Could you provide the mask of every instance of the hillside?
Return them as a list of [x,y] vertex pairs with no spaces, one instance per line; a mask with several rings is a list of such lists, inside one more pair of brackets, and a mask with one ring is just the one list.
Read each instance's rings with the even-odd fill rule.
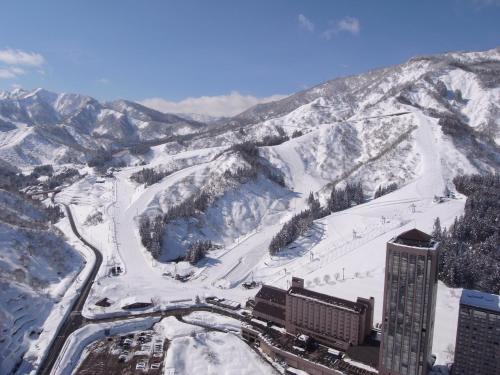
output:
[[[183,171],[183,179],[146,189],[151,200],[137,210],[156,216],[205,189],[211,190],[208,212],[184,218],[165,230],[169,236],[161,242],[172,249],[169,259],[180,256],[192,240],[206,238],[225,245],[256,230],[265,214],[278,199],[285,199],[277,214],[285,218],[291,214],[286,209],[292,205],[298,210],[305,206],[305,195],[312,191],[324,202],[334,186],[340,186],[347,181],[361,181],[368,199],[379,188],[392,184],[402,187],[422,177],[425,158],[432,153],[439,180],[428,195],[440,195],[445,186],[452,187],[451,181],[456,174],[493,172],[500,166],[499,128],[500,92],[498,77],[500,70],[500,51],[496,49],[484,52],[457,53],[415,58],[397,66],[380,69],[356,76],[335,79],[276,102],[258,105],[225,122],[208,126],[169,114],[164,114],[125,100],[103,103],[81,95],[51,93],[41,89],[30,92],[19,90],[0,94],[0,117],[5,125],[0,136],[0,157],[19,168],[44,163],[83,163],[104,148],[114,151],[100,156],[100,164],[131,165],[144,164],[159,170],[178,171],[190,167],[193,172]],[[252,177],[254,187],[248,186],[249,180],[233,179],[230,175],[238,169],[250,167],[242,155],[232,153],[229,147],[243,142],[255,143],[267,173],[280,175],[284,182],[280,193],[266,183],[270,179],[259,170]],[[149,142],[139,154],[132,152],[131,146]],[[225,207],[225,224],[217,217],[222,211],[209,207]],[[201,156],[208,151],[210,159]]]
[[82,266],[83,260],[73,247],[68,244],[59,230],[48,223],[48,216],[40,206],[27,200],[21,196],[0,189],[0,247],[2,251],[0,255],[0,286],[2,290],[0,301],[0,372],[7,373],[19,366],[22,357],[44,330],[44,324],[55,305],[60,299]]
[[[457,53],[413,59],[401,65],[374,71],[358,76],[337,79],[276,102],[257,106],[234,118],[226,125],[200,133],[181,142],[173,142],[157,147],[151,162],[160,166],[159,158],[166,158],[165,154],[181,155],[183,150],[194,155],[196,150],[221,147],[246,141],[259,145],[259,154],[278,173],[282,174],[290,198],[293,192],[302,198],[295,208],[304,207],[304,199],[309,192],[316,192],[324,202],[334,185],[340,186],[347,181],[361,181],[369,198],[380,187],[393,183],[400,187],[424,177],[426,168],[431,168],[436,177],[431,189],[426,190],[427,196],[441,195],[445,186],[452,188],[452,179],[457,174],[493,171],[498,170],[500,163],[499,131],[500,91],[497,75],[500,71],[500,54],[497,49],[482,53]],[[193,175],[189,183],[190,188],[208,183],[210,172],[238,166],[219,166],[220,157],[206,164],[204,177]],[[183,181],[164,191],[159,191],[156,199],[163,202],[172,195],[172,188],[181,189]],[[247,225],[243,219],[225,211],[228,221]],[[249,196],[243,186],[240,195],[236,189],[235,200],[247,200]],[[220,238],[207,228],[202,231],[206,237],[221,242]],[[252,232],[259,224],[253,224],[245,230],[236,229],[242,235]],[[184,228],[175,234],[169,229],[170,237],[186,237]],[[206,217],[208,223],[217,223],[219,219]],[[220,232],[227,234],[233,230],[227,227]],[[217,205],[233,204],[223,200]],[[164,212],[169,207],[166,202],[162,208]],[[255,208],[260,205],[254,200]],[[427,165],[428,158],[433,164]],[[288,216],[285,208],[283,215]]]
[[[436,217],[447,227],[463,212],[465,198],[457,193],[457,199],[434,200],[447,188],[454,191],[453,178],[461,174],[495,172],[500,171],[500,49],[483,52],[455,53],[412,59],[402,64],[354,76],[335,79],[276,102],[258,105],[233,118],[208,125],[161,113],[127,101],[104,103],[80,95],[17,91],[0,94],[0,165],[27,169],[39,164],[70,164],[81,172],[78,180],[63,186],[55,201],[70,205],[80,232],[101,250],[107,262],[85,305],[86,317],[119,312],[121,299],[139,297],[154,301],[157,308],[193,300],[200,295],[219,295],[243,302],[255,291],[242,291],[241,282],[252,279],[285,287],[291,276],[304,276],[308,287],[352,299],[358,296],[375,296],[375,321],[380,323],[385,242],[402,231],[416,226],[429,232]],[[328,212],[277,255],[269,255],[269,243],[286,221],[308,207],[307,199],[311,191],[324,208],[333,189],[343,187],[349,182],[363,186],[364,202],[339,212]],[[441,364],[454,335],[459,291],[440,284],[437,311],[436,351]],[[198,241],[209,241],[214,245],[199,262],[189,262],[184,258]],[[118,277],[105,277],[112,265],[120,265],[124,272]],[[99,170],[84,165],[97,153],[100,157]],[[374,198],[374,193],[390,185],[395,187],[389,194]],[[111,297],[111,305],[100,309],[94,304],[105,297]],[[68,264],[61,275],[72,273]],[[46,254],[41,264],[52,259]]]

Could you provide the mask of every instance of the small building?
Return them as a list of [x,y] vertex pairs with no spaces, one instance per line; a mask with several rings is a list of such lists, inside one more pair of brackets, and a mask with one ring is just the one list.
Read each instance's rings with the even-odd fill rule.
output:
[[253,316],[260,319],[274,323],[283,327],[285,326],[286,292],[285,290],[264,284],[255,297],[255,305],[253,309]]
[[500,374],[500,296],[473,290],[464,289],[461,296],[455,350],[453,370],[453,375],[466,375],[470,374],[491,375],[496,375]]
[[238,302],[230,300],[223,298],[212,297],[208,297],[204,300],[208,303],[225,308],[232,310],[237,310],[241,308],[241,304]]

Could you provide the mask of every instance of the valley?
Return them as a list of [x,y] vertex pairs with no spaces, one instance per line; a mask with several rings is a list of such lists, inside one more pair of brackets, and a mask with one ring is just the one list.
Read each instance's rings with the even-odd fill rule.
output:
[[[34,292],[50,297],[43,306],[47,321],[32,321],[26,330],[41,329],[44,334],[34,339],[20,337],[15,349],[2,333],[0,352],[6,373],[36,373],[50,361],[54,373],[72,373],[63,357],[79,358],[83,350],[74,335],[84,331],[84,337],[101,338],[101,323],[111,330],[115,324],[132,324],[118,333],[149,328],[163,317],[198,309],[211,296],[245,305],[258,291],[242,287],[251,282],[289,288],[292,276],[304,278],[308,289],[355,301],[358,296],[375,298],[374,323],[377,327],[382,321],[386,242],[413,227],[431,234],[436,217],[448,229],[464,210],[466,197],[456,191],[452,181],[456,175],[498,173],[500,165],[499,131],[500,85],[489,80],[491,72],[500,73],[500,50],[474,53],[455,53],[412,59],[400,65],[330,81],[275,102],[259,105],[220,124],[205,125],[199,122],[159,112],[125,100],[102,104],[92,98],[71,94],[54,94],[44,90],[0,92],[0,121],[13,125],[0,131],[0,161],[27,174],[41,164],[52,164],[56,172],[71,168],[78,169],[78,177],[66,182],[41,200],[44,205],[55,204],[67,209],[66,217],[55,224],[66,253],[55,257],[73,259],[72,263]],[[292,217],[309,208],[309,193],[325,208],[334,189],[341,188],[352,181],[363,187],[363,202],[335,212],[329,210],[301,233],[296,240],[272,255],[269,250],[270,241]],[[461,288],[450,288],[439,281],[433,348],[438,364],[450,363],[455,339]],[[144,234],[140,230],[141,218],[162,223],[158,233],[148,233],[159,244],[157,255],[144,245]],[[7,282],[7,275],[22,262],[16,252],[19,247],[13,242],[5,245],[14,254],[0,264],[1,282]],[[213,245],[198,262],[187,262],[186,255],[199,240]],[[151,184],[139,184],[130,177],[148,167],[163,177]],[[79,319],[59,343],[55,339],[72,321],[64,315],[71,310]],[[224,333],[200,333],[212,347]],[[398,189],[374,199],[375,190],[392,184]],[[196,338],[183,334],[177,345],[189,347]],[[16,313],[1,307],[0,315],[17,317]],[[1,326],[5,332],[14,332],[17,324]],[[273,371],[267,363],[259,363],[256,368]],[[256,355],[250,351],[242,355],[244,361]],[[12,222],[7,222],[4,231],[11,231]],[[3,301],[21,298],[22,292]],[[137,309],[126,307],[135,303],[143,306]],[[57,298],[50,295],[50,290],[58,290]],[[193,197],[203,197],[197,206]],[[446,188],[454,193],[445,197]],[[57,346],[59,353],[48,353]]]

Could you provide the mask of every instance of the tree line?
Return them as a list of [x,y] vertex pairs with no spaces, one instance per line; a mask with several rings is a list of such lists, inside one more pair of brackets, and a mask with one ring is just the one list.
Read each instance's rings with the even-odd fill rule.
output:
[[308,198],[308,209],[302,211],[298,214],[294,215],[290,220],[286,222],[280,230],[272,239],[269,246],[269,251],[271,255],[277,254],[309,230],[315,220],[322,218],[332,213],[346,209],[353,205],[363,203],[365,199],[363,188],[361,182],[348,182],[344,188],[334,188],[332,191],[325,208],[321,207],[319,200],[311,192]]
[[398,187],[397,183],[391,183],[385,186],[380,185],[377,189],[374,194],[374,199],[376,199],[382,196],[390,193],[397,190],[399,188]]
[[359,182],[347,182],[345,188],[338,189],[334,188],[332,191],[328,201],[328,208],[331,213],[344,210],[351,207],[351,206],[363,203],[365,200],[364,192],[362,184],[358,181]]
[[209,250],[211,250],[216,247],[210,240],[198,240],[191,244],[188,248],[186,255],[185,260],[191,263],[191,264],[195,264],[199,261],[205,257]]
[[251,142],[247,141],[242,143],[234,145],[230,148],[231,151],[239,153],[242,157],[250,166],[249,170],[244,172],[248,175],[257,176],[259,172],[266,176],[270,180],[281,186],[285,186],[284,176],[281,172],[272,166],[260,156],[258,147],[264,144],[261,142]]
[[162,216],[160,215],[156,216],[152,220],[147,214],[142,214],[139,220],[139,231],[141,242],[146,249],[150,252],[154,259],[158,259],[161,255],[162,248],[163,244],[163,238],[164,228]]
[[174,172],[169,170],[162,171],[158,171],[152,168],[143,168],[143,169],[134,173],[130,177],[130,179],[140,184],[145,184],[146,186],[150,186],[162,180],[163,178],[168,176]]
[[[6,168],[0,167],[0,188],[10,191],[17,191],[29,187],[33,187],[37,186],[44,190],[52,190],[66,183],[71,182],[80,177],[79,171],[74,168],[66,168],[57,174],[55,174],[52,165],[42,165],[34,168],[32,172],[28,174],[13,171]],[[42,181],[38,180],[42,176],[48,177]]]
[[433,236],[441,242],[439,269],[439,279],[449,286],[480,290],[489,293],[500,294],[500,179],[499,175],[488,174],[486,175],[465,175],[456,177],[453,181],[458,192],[467,196],[465,207],[463,215],[455,219],[454,223],[447,229],[442,227],[438,217],[434,224]]
[[302,235],[304,235],[310,228],[314,220],[323,217],[322,211],[316,211],[310,207],[293,216],[290,220],[285,223],[281,229],[272,239],[269,246],[269,251],[272,256],[278,253],[293,242]]

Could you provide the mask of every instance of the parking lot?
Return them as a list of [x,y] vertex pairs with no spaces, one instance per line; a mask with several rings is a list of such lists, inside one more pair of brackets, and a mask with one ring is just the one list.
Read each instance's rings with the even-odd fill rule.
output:
[[150,330],[146,331],[116,336],[110,336],[91,345],[88,349],[88,354],[74,374],[81,375],[104,375],[119,374],[123,375],[144,373],[159,374],[163,373],[163,363],[165,355],[168,349],[168,340],[166,340],[153,331]]

